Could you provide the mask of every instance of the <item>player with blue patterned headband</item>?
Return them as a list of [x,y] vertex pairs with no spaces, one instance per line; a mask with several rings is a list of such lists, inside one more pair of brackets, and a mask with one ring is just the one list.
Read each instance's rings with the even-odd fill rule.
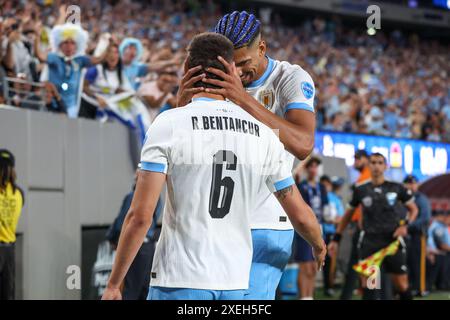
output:
[[[225,80],[203,78],[204,82],[216,85],[221,89],[206,88],[206,92],[221,94],[244,109],[260,121],[272,128],[279,130],[280,138],[287,150],[286,156],[293,162],[294,156],[302,160],[310,154],[314,145],[315,117],[313,104],[314,98],[314,83],[309,74],[299,66],[283,61],[274,60],[266,55],[266,44],[261,34],[261,23],[255,16],[244,11],[240,12],[235,11],[222,17],[215,27],[215,32],[225,35],[234,44],[234,63],[230,64],[219,57],[220,61],[227,67],[227,74],[217,69],[206,70]],[[282,208],[268,190],[263,190],[260,194],[259,206],[252,216],[253,258],[248,299],[274,299],[276,290],[284,268],[289,260],[294,233],[291,223]],[[190,92],[196,92],[203,88],[189,88],[189,79],[183,79],[178,105],[186,104]],[[308,255],[313,259],[312,248]],[[196,75],[193,80],[201,76]]]

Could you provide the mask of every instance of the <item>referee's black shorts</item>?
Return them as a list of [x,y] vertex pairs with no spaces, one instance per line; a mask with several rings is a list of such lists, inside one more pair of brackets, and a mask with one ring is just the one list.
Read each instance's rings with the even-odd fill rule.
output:
[[[362,260],[368,257],[387,246],[395,240],[392,236],[392,233],[387,234],[370,234],[362,232],[361,233],[358,245],[358,252],[359,260]],[[382,268],[386,273],[402,275],[403,274],[407,274],[408,270],[407,265],[407,260],[406,245],[404,240],[400,237],[400,245],[398,250],[396,254],[391,256],[386,256],[382,263]]]

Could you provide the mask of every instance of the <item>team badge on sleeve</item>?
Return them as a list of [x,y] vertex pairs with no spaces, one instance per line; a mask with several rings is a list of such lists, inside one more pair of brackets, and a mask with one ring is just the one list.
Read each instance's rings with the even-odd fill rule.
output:
[[308,82],[302,82],[301,85],[302,92],[306,99],[311,99],[313,97],[314,93],[314,89],[312,85]]

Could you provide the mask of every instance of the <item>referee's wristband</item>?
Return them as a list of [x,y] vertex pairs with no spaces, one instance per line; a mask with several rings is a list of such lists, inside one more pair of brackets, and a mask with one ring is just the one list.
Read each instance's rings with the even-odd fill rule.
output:
[[338,243],[341,241],[342,235],[337,233],[333,235],[332,241],[334,241]]

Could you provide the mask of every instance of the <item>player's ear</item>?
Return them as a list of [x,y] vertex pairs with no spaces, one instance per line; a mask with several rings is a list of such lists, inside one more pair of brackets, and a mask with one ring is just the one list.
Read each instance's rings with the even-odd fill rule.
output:
[[266,53],[266,47],[267,49],[266,45],[265,40],[260,40],[258,48],[258,52],[259,56],[264,57]]

